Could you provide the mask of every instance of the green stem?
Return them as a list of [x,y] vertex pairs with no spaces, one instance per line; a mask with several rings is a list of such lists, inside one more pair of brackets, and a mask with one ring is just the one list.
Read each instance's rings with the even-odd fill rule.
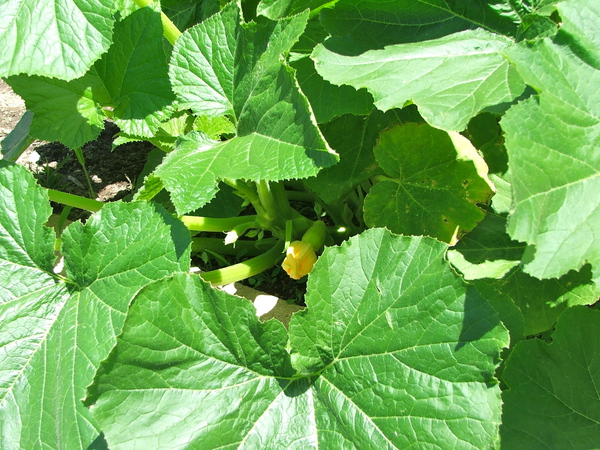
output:
[[235,190],[237,195],[254,205],[255,203],[259,203],[259,199],[256,190],[247,183],[243,181],[239,180],[227,179],[223,179],[222,182],[223,182],[231,187]]
[[192,240],[192,244],[191,249],[192,253],[198,253],[207,250],[224,255],[236,255],[242,252],[249,256],[256,256],[264,253],[266,249],[272,246],[276,243],[276,239],[264,239],[259,241],[239,240],[234,244],[225,245],[223,239],[215,238],[194,237]]
[[57,225],[57,234],[60,238],[65,227],[68,223],[68,217],[72,209],[72,207],[67,205],[63,209],[59,217]]
[[398,181],[384,175],[374,175],[376,176],[372,176],[370,180],[374,184],[384,181],[393,181],[397,182]]
[[180,219],[189,230],[194,231],[217,232],[221,232],[233,230],[237,226],[244,223],[256,221],[257,216],[253,215],[247,215],[243,216],[226,218],[213,218],[194,216],[182,216]]
[[248,278],[264,271],[274,266],[282,258],[283,242],[279,241],[271,249],[261,255],[240,263],[236,264],[220,269],[202,273],[200,275],[206,281],[216,286],[225,285]]
[[264,228],[269,228],[273,231],[278,230],[285,230],[285,224],[287,220],[291,219],[292,209],[289,203],[284,187],[281,183],[274,182],[270,183],[266,181],[261,181],[257,183],[257,189],[260,202],[266,213],[266,217],[259,217],[259,221],[264,220],[265,224]]
[[304,233],[311,227],[314,222],[304,216],[296,210],[292,209],[292,240],[299,240]]
[[48,189],[47,191],[50,200],[55,202],[89,211],[92,212],[96,212],[100,210],[105,203],[91,199],[51,189]]
[[92,199],[96,198],[96,194],[93,188],[93,186],[87,170],[83,153],[81,146],[77,148],[73,149],[79,162],[83,169],[84,175],[86,179],[88,185],[90,196]]
[[[163,27],[163,33],[166,39],[173,45],[174,45],[178,37],[182,34],[180,31],[166,15],[161,10],[161,20]],[[135,4],[141,8],[142,7],[148,6],[154,3],[153,0],[133,0]]]

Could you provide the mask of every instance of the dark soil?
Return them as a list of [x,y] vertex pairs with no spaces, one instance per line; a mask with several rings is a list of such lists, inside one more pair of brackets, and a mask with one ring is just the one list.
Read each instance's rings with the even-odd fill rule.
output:
[[[112,201],[120,199],[130,192],[145,165],[148,153],[154,148],[149,142],[135,142],[122,145],[112,149],[112,143],[115,135],[119,130],[115,124],[106,121],[105,128],[97,140],[90,142],[83,147],[83,152],[85,163],[97,201]],[[39,146],[36,150],[40,157],[37,162],[38,168],[34,169],[37,173],[41,183],[47,187],[78,195],[89,197],[91,196],[83,168],[73,151],[59,143],[54,142]]]

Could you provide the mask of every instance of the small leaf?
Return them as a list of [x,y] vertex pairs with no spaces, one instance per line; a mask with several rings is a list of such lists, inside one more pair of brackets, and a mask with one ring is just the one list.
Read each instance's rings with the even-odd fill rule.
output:
[[488,202],[493,192],[493,188],[487,176],[487,166],[467,139],[456,133],[449,134],[424,124],[408,123],[388,129],[382,133],[375,149],[375,155],[382,169],[391,177],[374,185],[365,199],[365,222],[370,226],[385,226],[397,233],[417,235],[427,234],[453,245],[462,234],[474,228],[486,215],[476,204]]

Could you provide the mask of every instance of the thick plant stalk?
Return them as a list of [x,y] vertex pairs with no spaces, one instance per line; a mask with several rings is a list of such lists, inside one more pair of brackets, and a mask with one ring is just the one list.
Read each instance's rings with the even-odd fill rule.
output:
[[277,240],[274,238],[264,239],[259,241],[239,240],[234,244],[225,245],[223,239],[215,238],[194,237],[192,240],[192,245],[191,249],[192,253],[196,253],[207,250],[223,255],[236,255],[242,252],[249,256],[257,256],[263,253],[275,244]]
[[[173,45],[174,45],[179,36],[182,34],[181,32],[166,15],[161,10],[161,20],[163,27],[163,33],[166,39]],[[154,3],[153,0],[133,0],[136,5],[140,7],[148,6]]]
[[266,252],[259,256],[255,257],[243,262],[220,269],[202,273],[200,275],[204,280],[215,286],[225,285],[251,277],[260,273],[276,265],[283,255],[282,253],[284,242],[280,241]]
[[248,223],[249,222],[255,222],[257,217],[254,215],[225,218],[214,218],[195,216],[182,216],[180,219],[189,230],[194,231],[217,232],[223,232],[230,231],[239,225]]
[[99,201],[51,189],[47,189],[49,200],[59,203],[92,212],[96,212],[100,210],[105,203]]
[[[194,231],[217,232],[224,232],[232,230],[237,226],[248,222],[252,222],[256,220],[256,215],[248,215],[244,216],[225,218],[212,218],[196,216],[182,216],[180,219],[189,230]],[[104,206],[103,202],[51,189],[47,190],[50,200],[58,203],[92,212],[97,212]]]
[[282,184],[274,182],[259,181],[257,184],[257,190],[260,201],[266,213],[266,217],[262,219],[269,224],[269,228],[274,227],[275,229],[284,230],[286,221],[291,218],[291,208],[286,193]]

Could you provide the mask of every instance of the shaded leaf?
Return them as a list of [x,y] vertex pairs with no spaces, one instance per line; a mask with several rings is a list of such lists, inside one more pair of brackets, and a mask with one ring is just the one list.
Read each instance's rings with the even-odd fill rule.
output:
[[506,218],[492,212],[487,212],[485,217],[471,232],[464,236],[448,254],[448,259],[464,276],[468,280],[484,278],[501,278],[511,269],[519,264],[526,246],[516,241],[511,240],[506,231]]
[[466,130],[466,135],[477,149],[481,152],[488,166],[490,174],[497,173],[502,174],[506,172],[508,168],[508,158],[504,144],[504,137],[496,115],[484,112],[471,119]]
[[554,448],[586,449],[600,447],[600,398],[597,387],[600,383],[600,342],[597,338],[597,331],[600,326],[600,312],[583,307],[573,307],[564,312],[558,322],[550,344],[537,339],[523,341],[516,345],[506,363],[502,378],[509,388],[503,394],[504,403],[502,433],[502,448],[527,448],[531,449]]
[[386,113],[376,110],[368,116],[345,115],[322,126],[322,131],[329,144],[340,156],[340,162],[334,166],[324,169],[314,178],[309,179],[304,182],[327,203],[332,203],[344,198],[355,186],[375,175],[384,173],[377,164],[373,150],[380,134],[386,127],[403,122],[397,111],[390,111]]
[[257,14],[259,14],[274,20],[300,13],[308,9],[310,9],[311,16],[319,12],[323,7],[327,7],[335,3],[338,0],[261,0],[257,8]]
[[476,205],[488,201],[493,192],[491,183],[487,177],[487,166],[467,139],[456,133],[449,134],[424,124],[409,123],[391,128],[382,133],[374,152],[380,166],[388,176],[384,178],[372,187],[364,202],[365,222],[370,226],[385,226],[397,233],[417,235],[426,234],[452,244],[465,232],[470,231],[486,214]]
[[170,18],[178,29],[183,31],[218,12],[220,8],[220,0],[204,0],[201,2],[194,0],[161,0],[161,8],[166,15]]
[[[462,272],[466,280],[477,280],[475,284],[480,292],[488,292],[486,298],[494,305],[500,305],[507,301],[514,304],[521,312],[522,318],[521,322],[522,332],[521,337],[540,333],[550,329],[564,310],[572,305],[586,305],[595,303],[600,296],[600,291],[591,281],[591,273],[588,266],[578,272],[572,271],[558,279],[539,280],[523,272],[520,261],[525,249],[524,244],[511,240],[505,230],[506,221],[505,217],[488,212],[486,218],[470,233],[465,236],[448,254],[449,261]],[[495,306],[498,311],[503,308]]]
[[520,19],[520,11],[515,6],[516,2],[504,0],[472,0],[467,3],[461,0],[419,0],[410,2],[366,0],[346,0],[335,3],[335,7],[321,11],[321,21],[334,37],[328,44],[345,55],[356,55],[372,49],[381,49],[389,45],[431,40],[469,29],[481,28],[500,34],[515,36]]
[[316,72],[313,61],[309,57],[304,57],[292,63],[292,67],[296,70],[296,76],[302,91],[307,97],[313,110],[318,123],[326,123],[337,117],[347,114],[362,115],[368,115],[373,109],[373,98],[365,89],[357,90],[348,85],[336,86],[326,81]]

